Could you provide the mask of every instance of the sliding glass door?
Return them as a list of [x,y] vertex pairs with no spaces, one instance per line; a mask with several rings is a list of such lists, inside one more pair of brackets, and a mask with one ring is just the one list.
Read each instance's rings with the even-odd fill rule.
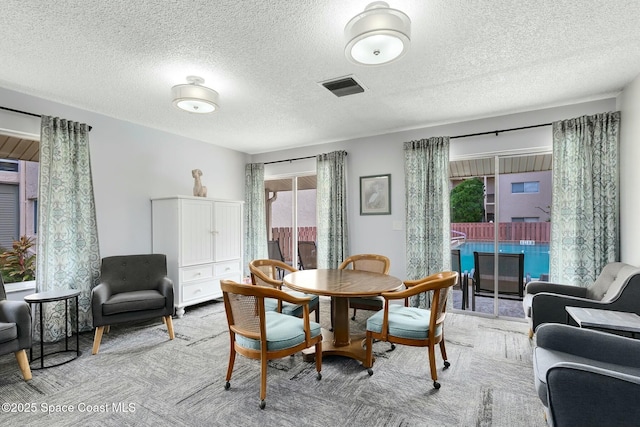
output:
[[548,276],[549,258],[550,218],[552,165],[550,152],[518,156],[498,156],[456,161],[451,161],[451,231],[452,255],[460,255],[461,272],[469,274],[469,286],[466,292],[460,289],[454,293],[454,308],[505,317],[524,318],[522,303],[524,285],[533,278],[544,278]]
[[296,268],[315,268],[316,220],[316,175],[302,175],[279,178],[272,178],[265,180],[267,232],[268,240],[271,241],[270,258],[279,258],[286,263]]

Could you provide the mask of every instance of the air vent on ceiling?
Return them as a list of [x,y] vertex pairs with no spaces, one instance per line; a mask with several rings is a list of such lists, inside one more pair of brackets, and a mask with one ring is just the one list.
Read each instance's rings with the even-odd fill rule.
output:
[[365,91],[364,87],[358,82],[357,82],[353,76],[347,76],[332,80],[319,83],[335,95],[339,97],[360,93]]

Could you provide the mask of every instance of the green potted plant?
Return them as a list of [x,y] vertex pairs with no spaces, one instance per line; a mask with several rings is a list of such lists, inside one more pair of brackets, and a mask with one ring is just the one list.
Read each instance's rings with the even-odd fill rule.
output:
[[0,254],[0,272],[5,283],[21,282],[35,280],[36,255],[29,249],[34,246],[35,240],[31,237],[23,236],[19,239],[14,241],[11,249]]

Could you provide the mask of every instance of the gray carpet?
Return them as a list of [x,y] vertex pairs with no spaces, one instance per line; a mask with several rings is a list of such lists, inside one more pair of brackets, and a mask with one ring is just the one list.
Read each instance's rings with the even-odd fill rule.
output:
[[[376,358],[373,377],[356,361],[340,357],[327,357],[323,360],[322,381],[316,381],[314,363],[303,362],[301,354],[270,362],[268,375],[267,408],[259,410],[259,362],[237,356],[230,390],[224,390],[229,344],[223,304],[218,302],[190,308],[182,319],[174,319],[176,339],[169,342],[166,328],[160,321],[135,325],[115,326],[104,336],[99,355],[91,356],[92,333],[81,333],[81,357],[69,363],[44,370],[34,370],[32,381],[23,382],[13,355],[0,356],[0,401],[18,412],[8,412],[3,404],[0,424],[37,426],[88,425],[267,426],[518,426],[545,426],[542,407],[534,390],[531,360],[532,344],[526,334],[527,324],[449,313],[446,323],[447,351],[451,367],[445,371],[439,353],[437,359],[441,389],[435,390],[430,379],[426,349],[400,346],[390,353],[388,343],[374,343]],[[360,311],[352,329],[362,329],[369,312]],[[328,302],[322,299],[322,324],[328,320]]]

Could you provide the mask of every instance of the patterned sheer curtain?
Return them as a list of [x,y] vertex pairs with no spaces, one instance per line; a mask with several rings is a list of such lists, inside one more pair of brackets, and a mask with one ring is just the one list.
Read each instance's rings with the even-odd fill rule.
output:
[[[449,162],[449,137],[434,137],[404,143],[405,163],[406,251],[408,279],[417,279],[440,271],[449,270],[451,265],[450,244]],[[428,308],[430,304],[429,295],[421,294],[412,298],[411,305],[415,307]]]
[[264,169],[264,164],[260,163],[254,163],[245,165],[245,211],[244,216],[245,224],[245,256],[244,275],[248,277],[249,273],[248,266],[249,262],[255,259],[261,259],[268,258],[267,245],[267,230],[265,204]]
[[317,235],[318,245],[317,258],[318,268],[337,268],[344,258],[348,256],[347,202],[346,197],[347,193],[346,184],[346,151],[336,151],[332,153],[317,155]]
[[553,193],[551,219],[552,223],[550,251],[550,279],[554,282],[586,286],[593,282],[607,263],[619,260],[619,171],[618,153],[620,112],[611,112],[590,116],[585,116],[553,123]]
[[[92,330],[92,322],[90,296],[91,290],[99,281],[100,258],[89,148],[89,130],[88,125],[42,115],[41,125],[37,255],[36,282],[37,293],[61,289],[75,289],[80,291],[79,302],[79,326],[82,331]],[[65,336],[65,302],[43,304],[43,312],[45,329],[43,333],[44,341],[57,341]],[[41,331],[36,331],[36,336],[41,337]]]

